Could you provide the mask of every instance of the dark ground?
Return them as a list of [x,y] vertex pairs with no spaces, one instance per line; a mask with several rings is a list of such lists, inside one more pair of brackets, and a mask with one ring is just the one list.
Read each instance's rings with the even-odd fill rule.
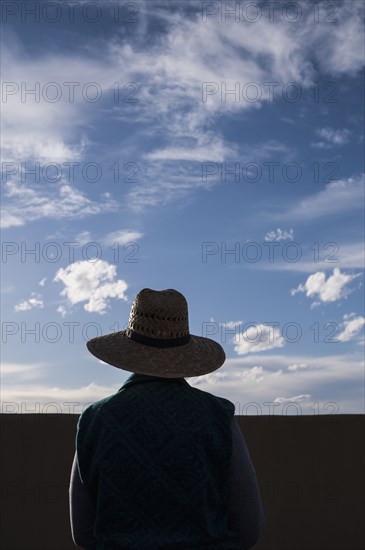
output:
[[[237,416],[248,446],[260,485],[265,511],[266,525],[259,543],[252,548],[256,550],[364,550],[364,493],[365,489],[364,470],[364,415],[347,415],[285,416]],[[0,550],[69,550],[76,548],[71,539],[68,493],[71,467],[75,449],[75,438],[78,415],[64,414],[1,414],[1,497]]]

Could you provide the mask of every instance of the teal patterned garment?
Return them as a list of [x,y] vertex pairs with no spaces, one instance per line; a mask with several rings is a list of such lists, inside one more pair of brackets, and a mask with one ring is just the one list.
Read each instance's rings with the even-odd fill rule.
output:
[[96,507],[94,534],[97,541],[96,550],[174,550],[203,550],[241,550],[242,546],[236,534],[227,528],[228,516],[229,480],[232,449],[232,421],[235,406],[230,401],[192,387],[184,378],[170,379],[132,374],[118,392],[87,407],[78,419],[76,439],[79,475]]

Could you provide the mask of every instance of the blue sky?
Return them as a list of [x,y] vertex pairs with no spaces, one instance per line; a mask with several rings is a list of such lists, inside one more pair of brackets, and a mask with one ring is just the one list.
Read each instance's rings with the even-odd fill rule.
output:
[[113,3],[78,2],[71,8],[66,2],[38,3],[39,13],[30,13],[31,2],[8,2],[2,13],[2,358],[1,377],[2,412],[81,412],[86,405],[116,392],[130,374],[97,361],[86,349],[86,339],[125,328],[133,299],[141,288],[177,288],[188,299],[190,333],[215,339],[224,347],[227,358],[223,368],[203,377],[187,379],[191,385],[232,400],[238,414],[364,413],[364,133],[364,6],[356,1],[315,4],[294,2],[288,11],[283,1],[270,13],[264,3],[236,3],[236,13],[228,13],[234,2],[152,2]]

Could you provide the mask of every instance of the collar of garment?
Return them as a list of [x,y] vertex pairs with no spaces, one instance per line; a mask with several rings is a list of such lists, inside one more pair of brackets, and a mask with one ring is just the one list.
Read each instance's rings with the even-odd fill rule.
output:
[[174,378],[170,378],[154,376],[134,373],[132,373],[124,383],[122,387],[117,391],[119,392],[134,385],[142,383],[155,382],[161,381],[173,383],[178,383],[184,385],[189,385],[187,381],[182,377]]

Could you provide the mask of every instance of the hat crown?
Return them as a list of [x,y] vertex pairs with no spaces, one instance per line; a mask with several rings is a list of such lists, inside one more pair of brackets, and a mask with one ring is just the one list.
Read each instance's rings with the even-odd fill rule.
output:
[[173,289],[168,289],[160,291],[145,288],[138,293],[131,307],[127,331],[128,335],[131,330],[138,334],[152,338],[161,339],[174,339],[189,335],[188,306],[186,299],[181,293]]

